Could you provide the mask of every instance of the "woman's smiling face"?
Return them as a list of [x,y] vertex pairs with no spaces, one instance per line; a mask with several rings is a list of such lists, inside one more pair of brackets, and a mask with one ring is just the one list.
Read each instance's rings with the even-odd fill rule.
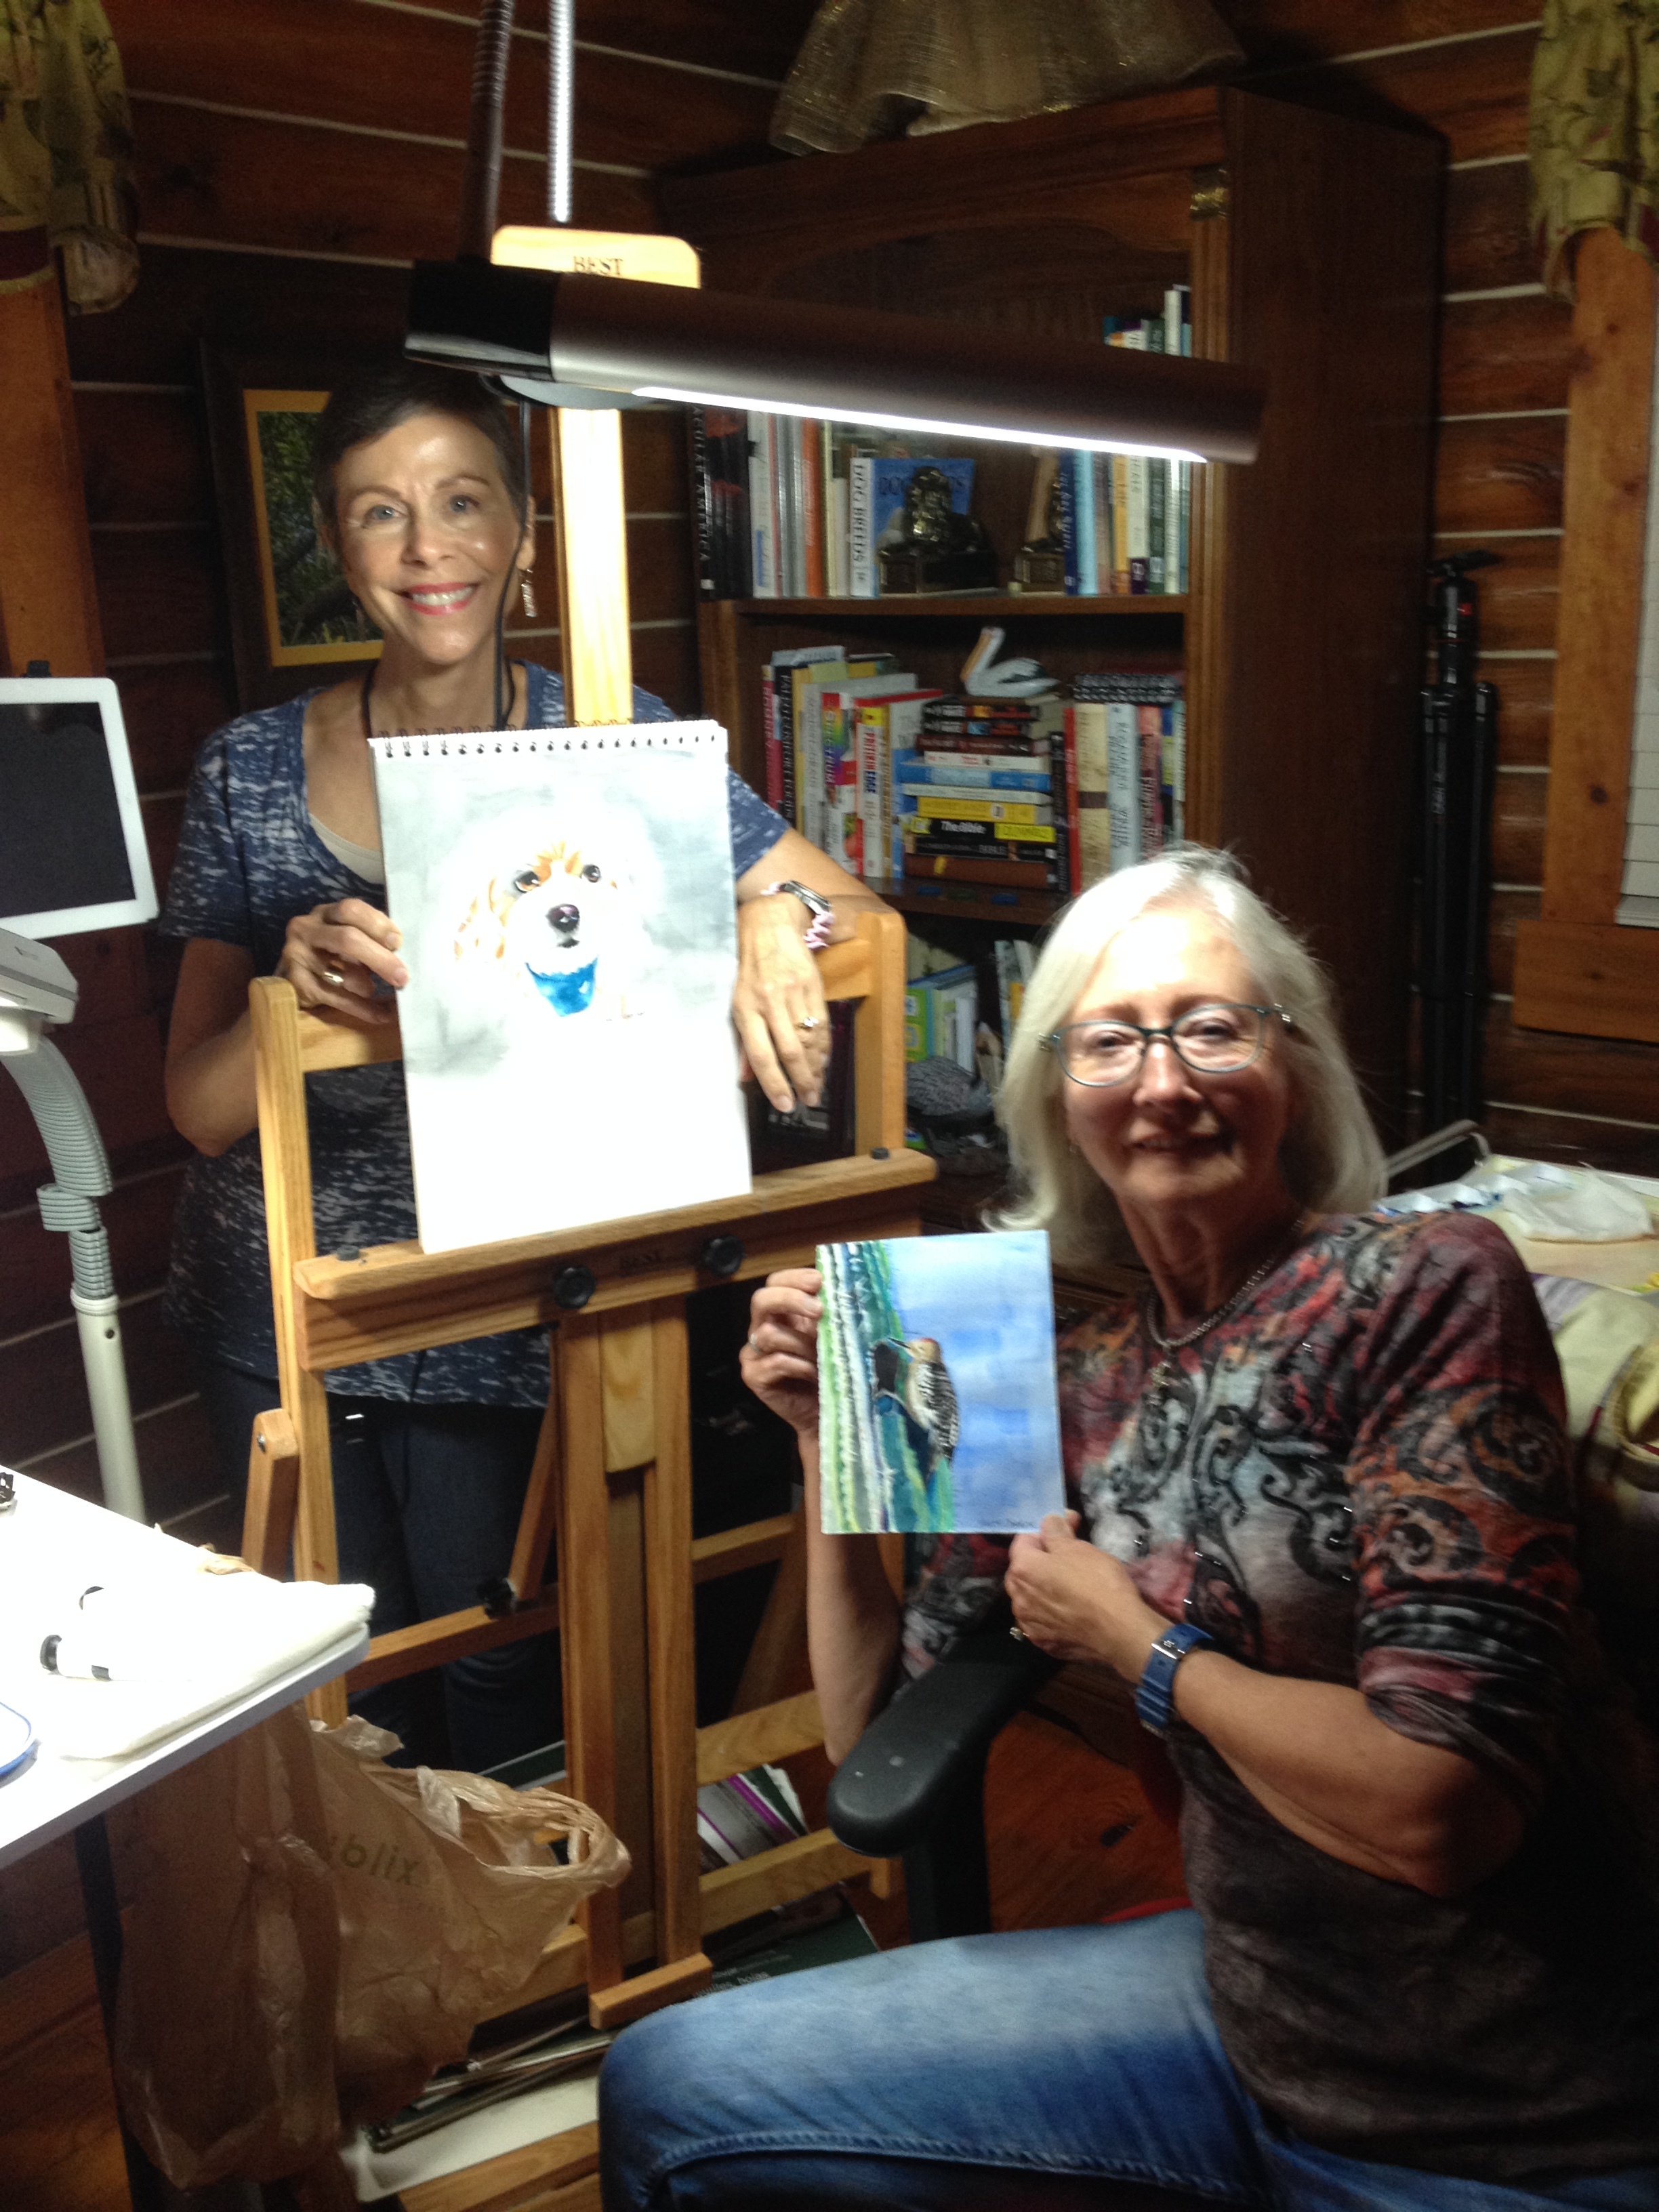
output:
[[523,529],[488,436],[476,426],[453,416],[425,412],[346,452],[335,475],[335,510],[340,555],[349,583],[372,622],[425,663],[452,667],[492,640],[497,607],[513,570],[533,561],[533,538]]
[[[1242,1233],[1283,1212],[1290,1200],[1279,1166],[1279,1146],[1297,1112],[1296,1095],[1279,1024],[1272,1023],[1258,1056],[1247,1067],[1224,1074],[1196,1074],[1164,1040],[1152,1042],[1135,1073],[1113,1086],[1095,1088],[1063,1079],[1063,1106],[1068,1135],[1115,1196],[1132,1228],[1136,1212],[1162,1209],[1214,1215],[1218,1228],[1234,1226]],[[1165,1026],[1206,1004],[1263,1004],[1263,994],[1243,956],[1206,907],[1154,908],[1136,917],[1109,941],[1066,1018],[1068,1024],[1112,1018],[1147,1028]]]

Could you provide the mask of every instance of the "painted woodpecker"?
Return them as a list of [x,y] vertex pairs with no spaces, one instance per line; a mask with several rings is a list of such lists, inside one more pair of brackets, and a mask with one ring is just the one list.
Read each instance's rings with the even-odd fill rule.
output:
[[889,1397],[898,1406],[906,1421],[927,1484],[951,1458],[959,1437],[959,1412],[957,1394],[936,1340],[923,1337],[902,1341],[888,1337],[872,1345],[871,1355],[875,1397]]

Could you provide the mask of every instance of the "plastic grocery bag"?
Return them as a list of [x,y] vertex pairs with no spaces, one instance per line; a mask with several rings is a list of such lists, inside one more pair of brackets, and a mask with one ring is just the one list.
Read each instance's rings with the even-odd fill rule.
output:
[[[113,2058],[123,2115],[152,2159],[175,2185],[189,2189],[231,2174],[264,2181],[301,2172],[328,2153],[344,2127],[398,2110],[437,2067],[459,2058],[479,2018],[507,2005],[581,1899],[626,1876],[627,1852],[589,1808],[547,1790],[518,1792],[473,1775],[385,1766],[397,1739],[355,1718],[334,1731],[313,1728],[295,1706],[151,1786],[134,1801],[138,1892],[128,1918]],[[538,1833],[564,1836],[569,1861],[562,1864]]]

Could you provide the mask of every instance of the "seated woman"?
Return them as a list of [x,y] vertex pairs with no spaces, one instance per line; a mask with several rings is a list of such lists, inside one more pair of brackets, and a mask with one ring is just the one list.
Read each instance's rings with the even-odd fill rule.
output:
[[[254,975],[284,975],[302,1004],[380,1024],[406,975],[386,900],[368,737],[386,732],[546,726],[566,720],[560,677],[501,656],[501,629],[509,594],[527,586],[536,538],[518,422],[473,377],[400,362],[334,392],[319,424],[313,485],[317,520],[384,648],[365,675],[240,718],[206,741],[195,767],[161,928],[186,941],[167,1052],[169,1111],[198,1151],[176,1217],[167,1310],[194,1349],[228,1488],[240,1490],[253,1416],[278,1402],[247,989]],[[545,1333],[528,1330],[356,1366],[330,1378],[341,1576],[374,1586],[376,1633],[471,1605],[508,1566],[549,1379]],[[817,1103],[829,1030],[811,945],[850,934],[852,910],[879,903],[732,776],[729,809],[740,952],[733,1015],[750,1065],[775,1106]],[[320,1249],[411,1238],[416,1232],[402,1069],[387,1065],[322,1074],[308,1085],[316,1219]],[[520,1643],[454,1662],[444,1673],[446,1717],[402,1682],[368,1695],[362,1708],[405,1737],[409,1756],[476,1769],[542,1745],[560,1733],[548,1651]],[[660,699],[635,692],[640,720],[672,720]]]
[[1659,1909],[1652,1877],[1653,1793],[1579,1621],[1559,1376],[1528,1278],[1497,1228],[1465,1217],[1376,1218],[1382,1163],[1318,968],[1221,856],[1189,848],[1108,879],[1077,901],[1057,926],[1029,988],[1006,1079],[1006,1119],[1024,1196],[1008,1224],[1048,1229],[1060,1258],[1097,1255],[1115,1208],[1152,1279],[1064,1340],[1059,1373],[1072,1512],[1026,1537],[940,1537],[901,1614],[871,1540],[817,1532],[814,1273],[780,1274],[756,1296],[745,1377],[798,1431],[807,1484],[811,1656],[831,1756],[844,1756],[882,1700],[1006,1594],[1018,1631],[1055,1656],[1106,1662],[1130,1685],[1180,1777],[1188,1910],[1110,1925],[945,1941],[719,1996],[629,2028],[602,2077],[608,2212],[647,2207],[1091,2208],[1154,2205],[1159,2192],[1262,2207],[1457,2212],[1659,2206]]

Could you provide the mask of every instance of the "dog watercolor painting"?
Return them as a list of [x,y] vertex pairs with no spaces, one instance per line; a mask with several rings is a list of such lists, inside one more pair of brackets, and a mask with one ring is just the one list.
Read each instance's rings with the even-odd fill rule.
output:
[[819,1247],[816,1261],[822,1278],[818,1351],[821,1406],[822,1525],[827,1533],[970,1531],[997,1534],[1033,1529],[1064,1504],[1055,1379],[1051,1279],[1047,1237],[1040,1231],[882,1240]]
[[701,723],[426,739],[376,738],[373,746],[391,915],[399,926],[410,980],[398,1001],[420,1235],[429,1251],[606,1221],[746,1192],[750,1165],[729,1012],[737,957],[723,730]]

